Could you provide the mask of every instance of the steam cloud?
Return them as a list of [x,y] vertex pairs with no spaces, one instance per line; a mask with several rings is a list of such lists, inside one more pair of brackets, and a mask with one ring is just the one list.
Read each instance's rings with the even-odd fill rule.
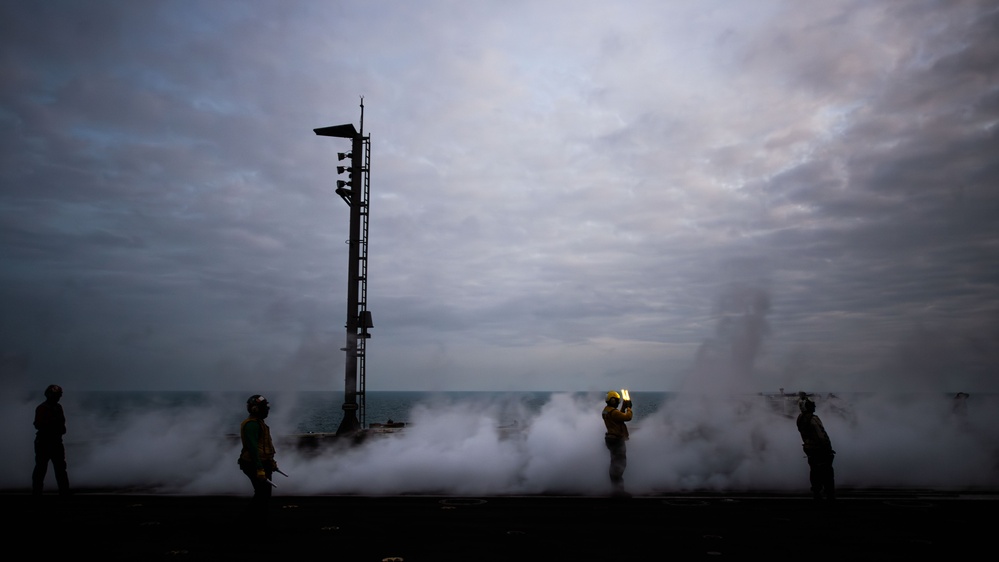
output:
[[[292,394],[278,397],[268,422],[278,442],[278,464],[291,478],[277,477],[277,494],[381,494],[426,493],[457,495],[543,494],[605,495],[611,491],[608,475],[609,456],[603,444],[602,394],[556,393],[541,407],[505,397],[453,400],[443,396],[415,405],[407,417],[410,426],[398,434],[374,437],[357,446],[339,445],[312,451],[298,449],[280,437],[300,432]],[[769,331],[770,298],[766,291],[752,286],[732,286],[718,299],[716,334],[702,345],[684,389],[653,409],[634,389],[636,418],[632,421],[625,484],[635,494],[693,490],[807,490],[808,470],[794,421],[795,404],[752,394],[754,365]],[[962,399],[938,392],[903,394],[816,395],[818,411],[837,451],[835,466],[838,487],[901,487],[964,489],[999,486],[999,394],[977,394]],[[110,416],[96,404],[69,393],[62,399],[68,416],[67,452],[71,483],[76,488],[136,489],[179,494],[249,494],[249,485],[235,463],[239,452],[238,425],[244,414],[240,400],[224,394],[208,395],[200,405],[147,402]],[[28,489],[33,459],[31,419],[37,399],[19,401],[8,392],[0,416],[10,454],[0,470],[0,489]],[[9,381],[25,373],[19,368],[4,374]]]
[[[439,401],[419,404],[410,412],[410,427],[397,434],[370,439],[361,445],[308,452],[279,444],[278,463],[291,478],[276,477],[276,495],[437,493],[455,495],[548,494],[604,495],[611,491],[607,473],[609,457],[603,445],[602,394],[555,394],[538,410],[514,404],[520,421],[515,428],[503,427],[512,406],[499,400]],[[719,490],[806,490],[807,468],[793,419],[781,415],[760,395],[677,394],[654,411],[643,409],[642,392],[634,392],[636,406],[625,481],[630,492],[640,494],[698,489]],[[955,400],[941,393],[902,396],[858,395],[847,400],[818,396],[818,409],[836,448],[837,484],[843,487],[914,487],[962,489],[999,485],[998,396],[972,394],[965,410],[954,408]],[[231,434],[237,431],[242,406],[219,398],[197,407],[148,404],[139,410],[118,413],[113,419],[99,418],[68,395],[64,400],[70,425],[66,440],[71,483],[76,488],[112,488],[187,494],[249,494],[249,486],[235,464],[240,444]],[[0,472],[0,488],[28,489],[32,464],[32,402],[7,403],[2,420],[11,454]],[[269,421],[275,437],[296,432],[294,420],[280,414],[280,406]],[[47,489],[54,488],[50,471]]]

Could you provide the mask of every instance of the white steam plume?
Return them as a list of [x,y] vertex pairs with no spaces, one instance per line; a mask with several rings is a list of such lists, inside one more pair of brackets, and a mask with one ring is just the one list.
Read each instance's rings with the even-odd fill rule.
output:
[[[525,408],[516,428],[501,428],[501,417],[510,404],[482,399],[451,402],[443,399],[419,405],[412,410],[408,427],[400,433],[370,439],[362,444],[310,452],[279,444],[277,462],[292,478],[277,477],[275,494],[381,494],[426,493],[459,495],[537,494],[543,493],[601,495],[611,492],[607,471],[610,456],[603,445],[602,396],[594,394],[556,394],[535,413]],[[634,392],[636,414],[628,447],[627,489],[636,495],[693,489],[807,491],[807,468],[793,420],[775,413],[762,396],[675,395],[654,411],[643,409],[642,392]],[[873,395],[852,396],[844,403],[818,396],[818,409],[838,453],[835,464],[837,484],[842,487],[915,487],[959,489],[999,486],[999,396],[971,395],[966,412],[954,412],[951,398],[937,393],[892,397]],[[243,416],[241,404],[217,397],[198,408],[148,404],[137,410],[102,419],[68,396],[63,399],[69,420],[66,440],[71,484],[77,488],[151,489],[163,493],[249,495],[250,486],[236,466],[239,445],[234,435]],[[25,490],[30,486],[33,401],[7,401],[1,425],[11,455],[0,470],[0,488]],[[295,432],[294,422],[277,414],[270,421],[275,437]],[[46,489],[54,488],[50,469]]]

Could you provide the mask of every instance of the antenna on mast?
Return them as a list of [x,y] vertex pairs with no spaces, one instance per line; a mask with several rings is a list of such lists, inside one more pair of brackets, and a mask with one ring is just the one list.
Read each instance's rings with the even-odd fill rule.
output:
[[360,124],[360,134],[363,138],[364,122],[364,109],[363,96],[360,96],[361,103],[360,104],[361,111]]

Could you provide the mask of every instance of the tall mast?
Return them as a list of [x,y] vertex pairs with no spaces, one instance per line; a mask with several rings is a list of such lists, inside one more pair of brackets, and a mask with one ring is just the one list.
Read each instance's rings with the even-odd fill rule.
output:
[[370,335],[368,331],[373,325],[370,313],[367,308],[368,244],[368,221],[370,193],[370,137],[363,136],[363,114],[364,108],[362,95],[361,100],[361,133],[350,124],[314,129],[317,135],[351,139],[351,153],[338,153],[339,161],[349,157],[351,162],[350,167],[338,166],[338,173],[349,171],[349,181],[338,180],[335,193],[350,206],[350,210],[346,335],[345,347],[340,349],[345,352],[343,420],[337,430],[337,435],[350,435],[363,428],[365,416],[366,342]]

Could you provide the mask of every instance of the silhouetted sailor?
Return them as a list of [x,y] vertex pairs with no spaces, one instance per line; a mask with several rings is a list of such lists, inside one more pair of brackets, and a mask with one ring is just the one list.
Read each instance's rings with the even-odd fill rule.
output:
[[831,500],[835,498],[835,489],[833,465],[833,460],[835,453],[831,446],[831,442],[819,417],[815,415],[815,404],[803,391],[800,395],[799,405],[800,413],[797,419],[797,427],[803,442],[803,449],[807,457],[810,468],[810,481],[812,494],[815,499],[821,499],[824,493],[827,499]]
[[274,457],[275,451],[268,426],[263,421],[269,413],[269,402],[261,395],[253,395],[247,401],[247,409],[249,416],[242,422],[240,432],[242,448],[238,462],[240,468],[249,479],[254,489],[254,493],[249,510],[256,515],[265,516],[273,485],[271,479],[273,472],[278,470]]
[[[622,401],[619,393],[615,391],[609,391],[606,398],[606,406],[602,412],[602,418],[606,426],[605,444],[610,453],[609,477],[614,487],[615,494],[624,494],[623,475],[627,465],[627,459],[626,442],[629,438],[629,433],[625,422],[632,421],[633,415],[631,407],[632,403],[630,399]],[[621,410],[617,409],[620,404]]]
[[35,465],[32,475],[32,494],[41,495],[49,461],[52,464],[60,496],[70,494],[64,445],[62,439],[66,431],[66,422],[63,409],[59,402],[63,394],[62,387],[53,384],[47,387],[44,393],[46,400],[35,409],[34,426],[37,431],[34,444],[35,454]]

